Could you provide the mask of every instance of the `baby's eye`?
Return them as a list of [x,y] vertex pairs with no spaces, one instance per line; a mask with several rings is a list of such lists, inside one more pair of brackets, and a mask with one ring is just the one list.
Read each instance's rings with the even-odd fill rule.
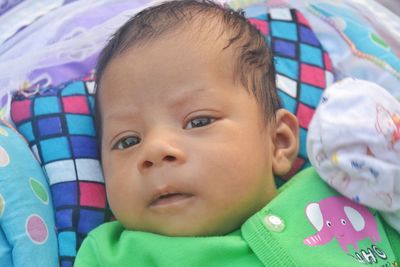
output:
[[201,127],[205,126],[214,122],[215,120],[215,118],[204,116],[206,117],[198,117],[191,120],[188,123],[185,127],[185,129],[189,129]]
[[114,149],[123,150],[135,145],[139,144],[141,140],[139,137],[135,136],[128,136],[122,138],[114,145]]

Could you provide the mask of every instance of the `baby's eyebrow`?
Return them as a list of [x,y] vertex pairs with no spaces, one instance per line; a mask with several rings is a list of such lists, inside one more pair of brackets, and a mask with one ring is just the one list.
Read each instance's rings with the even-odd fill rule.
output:
[[[171,95],[165,96],[166,106],[170,109],[174,109],[174,110],[182,108],[187,105],[191,105],[192,103],[201,99],[210,100],[208,99],[213,98],[213,92],[212,88],[201,87],[193,89],[181,90]],[[103,114],[103,118],[104,124],[111,121],[116,123],[121,122],[125,122],[129,118],[130,122],[139,119],[140,119],[141,109],[138,107],[132,106],[121,107],[116,110],[111,110],[105,114]]]
[[117,110],[119,111],[112,111],[103,115],[103,119],[105,122],[108,121],[112,120],[115,121],[122,121],[127,118],[135,118],[137,113],[139,112],[138,108],[137,108],[130,106],[128,107],[123,107],[119,109]]
[[184,90],[174,96],[171,96],[169,106],[176,108],[177,107],[181,107],[200,98],[204,98],[212,96],[211,95],[211,88],[202,87],[198,88],[189,90]]
[[[121,112],[112,112],[103,118],[103,129],[102,140],[106,144],[111,146],[114,141],[114,138],[118,135],[127,130],[125,127],[127,125],[131,126],[137,123],[137,115],[138,113],[128,109],[126,109]],[[126,129],[122,131],[121,129]]]

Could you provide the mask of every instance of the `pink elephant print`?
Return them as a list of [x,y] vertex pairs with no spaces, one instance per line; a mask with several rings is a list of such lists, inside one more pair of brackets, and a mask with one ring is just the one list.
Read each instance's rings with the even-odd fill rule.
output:
[[357,242],[366,238],[369,238],[375,245],[376,242],[381,240],[378,230],[376,221],[372,213],[367,208],[356,203],[342,196],[334,196],[320,200],[322,201],[308,204],[305,210],[306,215],[311,224],[315,227],[317,233],[304,239],[304,244],[310,246],[318,246],[323,245],[331,241],[335,237],[343,250],[347,253],[348,249],[347,247],[350,243],[356,251],[358,248]]

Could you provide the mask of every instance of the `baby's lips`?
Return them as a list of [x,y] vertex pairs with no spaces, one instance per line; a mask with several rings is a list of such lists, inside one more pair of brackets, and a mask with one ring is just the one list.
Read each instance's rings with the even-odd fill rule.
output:
[[179,201],[187,199],[193,196],[192,194],[183,193],[177,192],[170,192],[172,193],[167,193],[160,195],[152,201],[151,206],[156,206],[161,205],[172,204]]

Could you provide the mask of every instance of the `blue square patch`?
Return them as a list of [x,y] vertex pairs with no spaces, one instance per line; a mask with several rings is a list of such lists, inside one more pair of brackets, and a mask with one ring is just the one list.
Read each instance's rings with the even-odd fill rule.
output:
[[[73,221],[72,223],[73,217],[73,210],[71,209],[61,209],[63,210],[58,210],[56,213],[56,224],[59,230],[61,229],[68,228],[72,228],[73,226]],[[66,201],[58,201],[59,204]],[[55,187],[57,187],[57,185],[52,186]],[[76,186],[75,189],[76,191]]]
[[28,141],[29,142],[33,142],[35,139],[35,137],[33,133],[32,125],[30,121],[23,123],[18,126],[18,130]]
[[[74,181],[70,182],[68,182],[58,183],[51,186],[53,200],[54,206],[56,209],[60,209],[60,207],[65,206],[74,206],[78,205],[78,182]],[[63,215],[67,215],[69,214],[65,214]],[[68,224],[67,221],[66,224]]]
[[59,117],[49,117],[47,118],[40,118],[37,122],[37,126],[39,130],[40,136],[43,137],[56,134],[60,134],[62,133],[62,129],[61,122]]
[[276,55],[281,55],[293,58],[296,56],[296,44],[290,41],[286,41],[277,39],[275,39],[273,43],[273,49]]
[[298,80],[299,67],[297,61],[286,58],[276,56],[274,57],[275,61],[275,68],[277,73],[282,74],[295,80]]
[[68,141],[66,137],[55,137],[57,138],[53,138],[45,140],[40,141],[40,146],[44,163],[48,163],[54,161],[63,159],[67,159],[71,157]]
[[84,234],[86,234],[99,225],[104,222],[104,212],[102,211],[93,210],[85,209],[81,209],[80,214],[80,219],[78,225],[78,232]]
[[320,45],[318,40],[312,30],[303,26],[300,26],[300,31],[299,33],[301,42],[302,42],[313,45],[318,46]]
[[323,91],[321,88],[314,87],[310,85],[305,84],[301,84],[300,91],[300,101],[310,106],[315,107],[318,105],[322,95]]
[[91,116],[88,116],[76,114],[67,114],[66,116],[66,120],[69,134],[74,135],[82,135],[95,136],[95,129],[93,119]]
[[300,140],[299,155],[305,158],[307,158],[306,144],[307,134],[307,130],[302,128],[300,128],[299,137]]
[[85,95],[86,93],[85,86],[84,82],[80,81],[76,81],[78,82],[73,82],[69,84],[63,89],[61,94],[62,96],[79,95]]
[[283,107],[292,113],[295,113],[297,107],[297,103],[296,100],[285,93],[281,90],[278,90],[278,95],[282,103]]
[[65,231],[67,232],[61,232],[58,234],[59,244],[59,251],[61,256],[68,256],[72,257],[76,256],[76,234],[73,232]]
[[83,136],[71,136],[70,138],[72,146],[73,154],[75,158],[90,158],[97,159],[98,157],[98,148],[97,141],[95,138]]
[[288,22],[275,21],[271,21],[270,23],[271,35],[274,37],[296,41],[298,40],[297,35],[297,31],[296,26],[294,23]]
[[322,51],[318,48],[313,47],[309,45],[303,44],[301,44],[300,47],[300,52],[301,60],[306,63],[312,64],[317,66],[322,67],[323,65]]
[[34,114],[35,116],[49,114],[60,113],[61,110],[59,100],[56,96],[48,96],[44,97],[41,97],[34,99]]

